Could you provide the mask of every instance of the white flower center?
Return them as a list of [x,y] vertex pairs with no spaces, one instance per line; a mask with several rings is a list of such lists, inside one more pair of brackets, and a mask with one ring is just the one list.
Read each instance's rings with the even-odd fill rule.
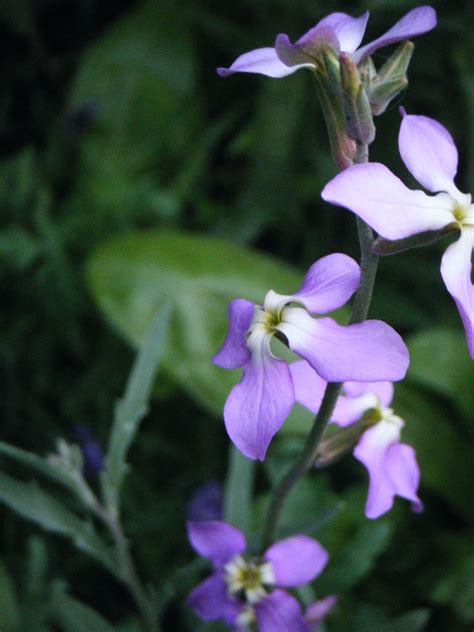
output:
[[254,604],[268,595],[271,586],[275,584],[275,579],[272,566],[270,562],[247,561],[240,555],[235,557],[224,566],[224,578],[230,594],[235,597],[242,599],[249,604]]

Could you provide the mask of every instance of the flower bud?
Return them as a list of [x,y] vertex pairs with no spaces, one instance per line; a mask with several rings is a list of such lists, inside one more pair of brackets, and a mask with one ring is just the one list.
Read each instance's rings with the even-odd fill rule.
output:
[[370,86],[368,89],[369,99],[373,114],[378,115],[384,112],[391,101],[403,91],[409,83],[406,75],[414,48],[413,42],[406,41],[398,47],[381,68],[370,82]]
[[348,53],[341,53],[340,58],[340,72],[345,123],[348,134],[351,138],[364,144],[369,144],[375,139],[375,130],[370,103],[365,89],[363,85],[356,65]]

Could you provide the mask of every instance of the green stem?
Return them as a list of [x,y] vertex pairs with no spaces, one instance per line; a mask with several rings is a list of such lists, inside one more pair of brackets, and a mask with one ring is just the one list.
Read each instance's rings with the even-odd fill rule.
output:
[[[289,470],[275,489],[272,495],[263,531],[263,547],[265,548],[272,543],[284,504],[289,494],[299,480],[312,466],[316,457],[322,435],[329,421],[338,397],[341,387],[341,383],[328,383],[319,409],[310,432],[300,453]],[[379,257],[371,252],[374,239],[372,231],[362,220],[358,219],[357,223],[361,253],[361,280],[359,288],[355,295],[350,320],[351,324],[358,323],[366,319],[369,309],[373,291]],[[368,150],[367,145],[358,145],[355,162],[368,162]]]

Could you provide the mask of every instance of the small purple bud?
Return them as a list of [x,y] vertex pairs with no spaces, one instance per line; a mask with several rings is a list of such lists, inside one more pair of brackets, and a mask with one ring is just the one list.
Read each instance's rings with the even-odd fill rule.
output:
[[203,521],[220,520],[223,518],[223,492],[221,483],[215,480],[209,480],[196,489],[187,504],[186,515],[188,521],[197,522]]
[[74,429],[73,433],[81,448],[84,459],[84,471],[87,477],[96,477],[103,468],[104,466],[104,454],[102,449],[98,442],[87,427],[83,425],[77,425]]

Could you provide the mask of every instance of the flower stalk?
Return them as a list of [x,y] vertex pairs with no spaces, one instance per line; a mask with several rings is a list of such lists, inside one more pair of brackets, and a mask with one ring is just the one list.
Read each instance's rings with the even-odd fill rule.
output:
[[[322,436],[331,417],[341,389],[341,383],[328,383],[320,408],[315,418],[310,432],[300,453],[291,467],[273,492],[265,521],[263,533],[263,548],[267,547],[273,540],[286,499],[299,480],[313,465],[317,456]],[[360,246],[361,282],[358,290],[355,294],[350,320],[350,324],[359,323],[366,319],[370,307],[377,269],[379,257],[372,252],[374,238],[372,230],[367,224],[358,218],[357,224]],[[363,163],[368,161],[368,145],[358,143],[355,158],[355,163]]]

